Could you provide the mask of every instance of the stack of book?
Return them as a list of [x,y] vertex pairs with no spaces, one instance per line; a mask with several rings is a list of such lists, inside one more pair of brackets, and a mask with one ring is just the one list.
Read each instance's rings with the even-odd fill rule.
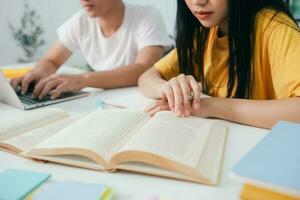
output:
[[279,122],[276,126],[272,128],[271,132],[266,136],[234,167],[231,173],[231,177],[244,181],[245,183],[240,196],[244,200],[300,200],[300,124],[285,122]]

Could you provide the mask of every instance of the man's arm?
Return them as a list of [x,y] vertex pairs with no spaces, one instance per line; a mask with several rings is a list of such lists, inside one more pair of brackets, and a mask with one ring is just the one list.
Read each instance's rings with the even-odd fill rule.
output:
[[57,98],[62,92],[69,91],[78,91],[86,87],[91,87],[107,89],[112,88],[131,86],[136,85],[138,80],[139,76],[156,62],[162,55],[164,50],[163,47],[157,46],[153,46],[149,47],[146,47],[140,50],[137,56],[135,63],[112,70],[99,72],[91,72],[75,75],[63,75],[53,74],[45,78],[39,82],[36,86],[33,94],[40,99],[51,91],[52,99]]
[[259,127],[266,128],[270,128],[280,120],[284,120],[296,122],[300,123],[300,97],[294,97],[281,100],[250,100],[242,99],[220,98],[209,98],[201,99],[201,105],[199,110],[194,110],[193,115],[201,117],[212,117],[219,118],[243,124]]
[[72,54],[72,52],[68,49],[59,41],[58,41],[54,43],[54,44],[49,50],[45,56],[37,63],[35,67],[38,68],[45,68],[52,69],[56,71]]
[[130,86],[137,85],[138,80],[141,74],[145,72],[149,68],[154,65],[154,63],[158,61],[162,56],[164,51],[163,47],[157,46],[149,46],[151,47],[146,47],[140,50],[134,63],[112,70],[99,72],[91,72],[84,74],[85,87],[93,87],[106,89],[113,88]]

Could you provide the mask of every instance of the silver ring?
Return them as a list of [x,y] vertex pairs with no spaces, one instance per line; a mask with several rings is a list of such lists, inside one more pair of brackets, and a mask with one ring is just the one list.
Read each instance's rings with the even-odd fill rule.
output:
[[188,97],[188,100],[193,100],[194,98],[194,93],[192,91]]

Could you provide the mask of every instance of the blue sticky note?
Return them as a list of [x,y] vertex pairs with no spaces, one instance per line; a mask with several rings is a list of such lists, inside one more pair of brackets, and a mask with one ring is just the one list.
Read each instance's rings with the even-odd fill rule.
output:
[[100,184],[89,184],[74,182],[67,181],[67,182],[56,181],[52,181],[46,184],[33,194],[32,199],[33,200],[47,200],[62,199],[83,200],[81,199],[97,200],[101,199],[102,195],[105,193],[107,188],[104,185]]
[[104,102],[102,100],[98,99],[97,101],[96,99],[95,105],[96,103],[96,108],[100,109],[104,109]]
[[0,199],[3,200],[17,200],[22,199],[25,197],[36,188],[50,177],[52,175],[43,173],[30,171],[21,170],[13,169],[8,169],[0,173]]

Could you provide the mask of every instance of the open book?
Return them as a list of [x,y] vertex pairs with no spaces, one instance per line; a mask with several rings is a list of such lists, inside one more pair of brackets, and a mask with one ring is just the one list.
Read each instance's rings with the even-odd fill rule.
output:
[[[65,128],[45,139],[41,142],[34,146],[23,149],[21,155],[29,157],[91,169],[107,171],[114,171],[118,169],[127,170],[202,183],[215,185],[218,184],[221,169],[227,134],[227,128],[217,121],[193,117],[185,118],[179,118],[170,112],[162,112],[158,113],[152,118],[142,110],[130,109],[110,109],[108,110],[97,110],[89,114]],[[10,146],[16,145],[22,141],[21,137],[35,137],[36,134],[41,134],[33,131],[10,139]]]
[[77,119],[71,118],[64,110],[57,108],[47,108],[36,110],[25,111],[13,108],[13,107],[0,103],[0,148],[10,152],[18,154],[26,151],[30,149],[47,138],[56,133],[72,123]]

